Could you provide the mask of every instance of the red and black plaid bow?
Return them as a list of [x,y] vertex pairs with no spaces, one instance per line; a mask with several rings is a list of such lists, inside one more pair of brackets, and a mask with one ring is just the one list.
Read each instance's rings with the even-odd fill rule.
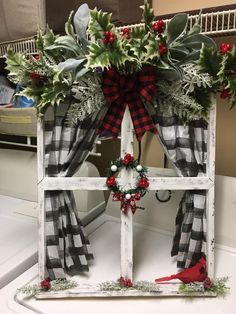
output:
[[156,92],[156,88],[155,84],[156,80],[156,73],[152,66],[146,66],[139,72],[129,75],[121,75],[113,68],[106,70],[103,74],[102,88],[106,101],[110,106],[99,130],[99,133],[106,131],[111,132],[115,138],[117,137],[120,131],[122,120],[126,106],[128,104],[136,135],[138,141],[140,141],[145,132],[150,131],[157,135],[157,130],[142,101],[142,97],[151,102]]
[[[120,201],[121,203],[121,211],[126,214],[128,213],[129,207],[134,215],[134,212],[135,214],[137,208],[136,201],[139,201],[141,198],[141,194],[137,193],[135,194],[137,195],[131,195],[131,197],[130,199],[126,199],[125,194],[117,192],[118,193],[114,193],[112,200],[115,201]],[[139,206],[138,208],[140,208]]]

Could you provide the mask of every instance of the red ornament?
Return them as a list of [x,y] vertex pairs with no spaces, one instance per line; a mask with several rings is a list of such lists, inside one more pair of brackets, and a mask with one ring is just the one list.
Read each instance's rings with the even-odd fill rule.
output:
[[211,279],[209,277],[205,277],[207,278],[203,281],[203,285],[205,289],[210,289],[212,286],[213,285]]
[[162,55],[166,54],[168,50],[166,46],[162,43],[160,43],[159,46],[160,55]]
[[220,46],[220,53],[222,54],[226,54],[232,49],[232,45],[230,44],[225,43],[221,43]]
[[165,26],[165,22],[163,20],[159,20],[153,24],[153,31],[159,33],[163,33]]
[[45,290],[49,290],[51,288],[51,284],[49,278],[47,278],[42,281],[40,283],[41,288]]
[[117,182],[116,183],[116,178],[114,176],[110,176],[112,177],[107,178],[106,183],[109,187],[113,187],[116,186]]
[[123,160],[123,164],[126,166],[130,165],[134,160],[134,158],[131,154],[127,153],[124,157]]
[[146,177],[142,177],[139,181],[138,183],[138,187],[143,188],[148,188],[149,186],[149,182],[147,178]]
[[223,89],[220,94],[220,98],[225,99],[229,97],[230,95],[230,89],[226,88],[228,89]]

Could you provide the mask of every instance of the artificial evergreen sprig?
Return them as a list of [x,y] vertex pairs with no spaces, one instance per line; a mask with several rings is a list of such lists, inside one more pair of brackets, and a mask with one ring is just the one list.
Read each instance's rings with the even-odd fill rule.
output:
[[18,289],[16,290],[20,293],[25,294],[29,296],[33,296],[42,292],[45,292],[60,291],[75,288],[77,285],[77,283],[73,281],[69,280],[61,279],[58,279],[50,281],[46,280],[42,281],[38,286],[38,284],[28,285]]
[[183,283],[179,286],[179,291],[182,293],[186,293],[190,295],[194,296],[195,293],[202,293],[215,294],[218,296],[223,296],[223,297],[228,293],[229,289],[227,285],[228,277],[219,278],[212,281],[207,277],[204,282],[195,282],[187,284]]
[[119,291],[136,290],[144,292],[153,292],[160,293],[160,289],[159,285],[149,281],[138,281],[129,286],[120,284],[120,280],[116,280],[118,281],[109,281],[99,284],[99,287],[101,291]]

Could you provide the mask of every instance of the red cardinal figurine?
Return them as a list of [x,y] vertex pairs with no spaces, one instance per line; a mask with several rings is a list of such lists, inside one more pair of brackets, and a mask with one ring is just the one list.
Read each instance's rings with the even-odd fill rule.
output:
[[176,274],[169,276],[156,279],[155,280],[156,283],[159,283],[165,281],[169,281],[173,279],[178,279],[185,283],[196,282],[194,281],[202,282],[206,279],[207,275],[206,268],[206,260],[202,257],[199,261],[198,263],[197,263],[192,267],[186,269]]

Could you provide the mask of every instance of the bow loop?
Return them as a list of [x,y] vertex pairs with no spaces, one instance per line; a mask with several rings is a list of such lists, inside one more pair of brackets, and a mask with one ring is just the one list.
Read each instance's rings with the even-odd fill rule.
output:
[[112,133],[114,137],[117,137],[120,130],[121,125],[126,105],[128,104],[136,135],[137,139],[139,142],[146,131],[150,131],[157,135],[157,130],[152,120],[142,102],[142,97],[151,102],[156,92],[156,88],[155,83],[156,79],[155,70],[150,66],[146,66],[139,72],[129,75],[121,75],[114,68],[104,71],[103,76],[102,88],[106,101],[110,106],[99,130],[100,133],[106,131],[108,131]]

